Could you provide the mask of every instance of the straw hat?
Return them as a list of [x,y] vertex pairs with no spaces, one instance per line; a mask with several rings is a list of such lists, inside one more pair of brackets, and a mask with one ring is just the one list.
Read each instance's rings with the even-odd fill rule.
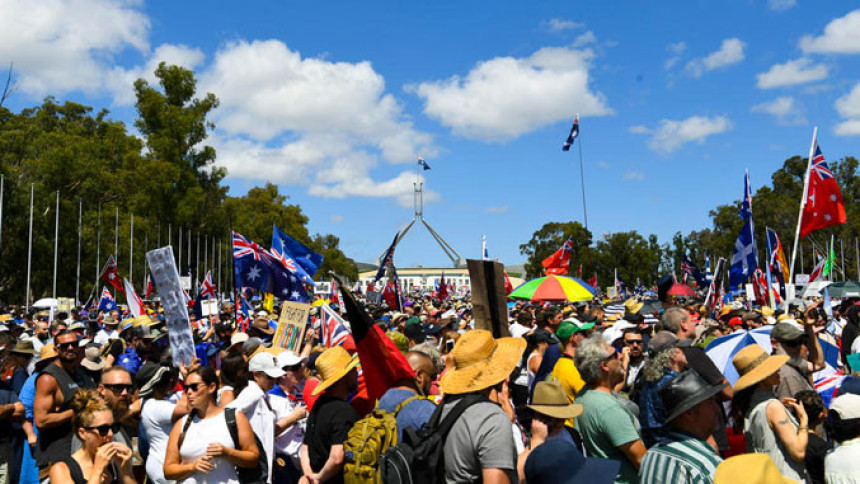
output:
[[358,366],[359,361],[357,356],[350,356],[348,352],[341,346],[335,346],[325,350],[316,360],[315,365],[316,370],[320,374],[322,381],[311,393],[312,396],[318,395],[347,375],[350,371]]
[[506,337],[494,340],[491,333],[485,330],[473,330],[465,333],[459,337],[452,351],[454,367],[445,373],[440,382],[440,389],[446,394],[461,394],[481,390],[499,383],[508,377],[521,359],[527,343],[523,338]]
[[554,418],[561,419],[568,419],[575,418],[582,414],[584,407],[580,404],[572,404],[569,402],[566,394],[560,383],[556,380],[547,380],[538,382],[535,387],[532,404],[526,406],[538,413]]
[[786,355],[777,355],[769,356],[762,347],[756,344],[753,344],[744,348],[737,353],[732,360],[732,362],[740,377],[736,382],[733,388],[735,392],[748,388],[762,381],[779,370],[790,358]]
[[42,346],[40,354],[40,359],[35,364],[35,371],[41,371],[49,364],[58,356],[54,343],[49,343]]
[[630,313],[637,313],[641,310],[644,305],[644,303],[638,301],[634,298],[629,298],[624,304],[626,311]]
[[764,484],[797,484],[797,481],[782,476],[769,454],[759,453],[749,453],[735,456],[725,460],[717,466],[714,478],[714,484],[735,484],[741,482]]
[[27,355],[31,357],[40,353],[35,350],[32,340],[27,339],[17,340],[17,342],[10,352]]

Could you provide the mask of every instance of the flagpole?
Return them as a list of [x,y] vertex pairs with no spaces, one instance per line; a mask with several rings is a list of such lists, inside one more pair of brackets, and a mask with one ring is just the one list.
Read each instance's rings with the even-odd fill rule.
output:
[[210,267],[212,271],[216,271],[216,267],[215,263],[216,259],[215,246],[216,246],[215,241],[216,237],[214,235],[211,240],[212,244],[212,252],[211,250],[212,258]]
[[221,279],[221,271],[223,263],[222,260],[222,241],[218,240],[218,287],[222,288],[222,293],[223,291],[223,287],[221,284],[222,280]]
[[844,246],[842,237],[840,237],[840,243],[841,263],[842,277],[842,281],[846,281],[845,269],[845,265]]
[[34,183],[31,183],[30,212],[28,246],[28,257],[26,289],[25,304],[25,311],[29,312],[30,284],[32,261],[32,244],[33,222],[33,211],[34,189]]
[[766,226],[765,234],[766,244],[766,257],[767,285],[766,289],[768,296],[768,300],[771,308],[776,308],[775,300],[772,288],[772,284],[771,265],[770,263],[772,255],[771,256],[772,251],[770,239],[768,233],[770,229]]
[[[802,219],[803,211],[805,207],[808,192],[809,176],[809,172],[813,157],[813,152],[817,137],[817,127],[814,127],[813,135],[809,153],[807,166],[804,177],[804,185],[802,193],[796,230],[792,253],[792,260],[790,266],[789,284],[791,284],[793,296],[795,288],[794,281],[794,269],[800,235],[800,231]],[[787,314],[790,306],[786,303],[785,312]]]
[[[585,228],[588,229],[587,211],[586,198],[584,176],[583,160],[582,151],[582,140],[581,129],[578,133],[579,141],[578,145],[579,151],[579,155],[581,178],[581,183],[583,204],[584,216]],[[578,112],[576,116],[578,120]]]
[[197,235],[196,248],[195,252],[196,260],[194,279],[195,287],[199,286],[199,279],[200,259],[199,255],[200,243],[200,235],[198,231]]
[[52,294],[52,298],[56,299],[57,266],[58,254],[59,223],[59,215],[60,193],[57,189],[56,194],[55,228],[54,254],[53,263],[53,273]]
[[189,270],[191,267],[191,260],[192,262],[191,250],[192,232],[189,227],[189,229],[186,240],[187,250],[187,264]]
[[115,245],[114,256],[117,260],[117,262],[119,257],[118,246],[118,233],[119,213],[119,209],[118,204],[115,209]]
[[5,178],[5,174],[0,174],[0,246],[2,246],[2,230],[3,208],[4,196]]
[[131,213],[130,218],[130,229],[129,252],[129,283],[133,285],[133,255],[134,225],[134,215],[135,214]]
[[82,200],[83,199],[79,198],[79,217],[78,232],[77,261],[76,278],[75,301],[75,305],[80,304],[79,296],[80,280],[81,258],[81,250],[82,228]]
[[98,211],[97,234],[97,245],[96,268],[96,272],[95,285],[97,285],[100,274],[99,270],[100,268],[100,250],[101,228],[101,202],[98,205]]
[[181,226],[179,227],[178,250],[178,269],[181,276],[182,273],[182,256],[183,244],[182,242],[183,230]]
[[204,236],[204,268],[203,270],[205,274],[208,270],[208,234]]

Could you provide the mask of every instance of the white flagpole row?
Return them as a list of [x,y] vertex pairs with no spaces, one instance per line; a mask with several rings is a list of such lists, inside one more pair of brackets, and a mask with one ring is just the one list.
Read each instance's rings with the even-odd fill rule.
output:
[[77,305],[81,302],[79,298],[80,280],[81,256],[82,223],[82,200],[83,199],[79,198],[79,212],[78,237],[77,256],[76,275],[75,298],[75,304]]
[[5,178],[5,174],[0,174],[0,246],[2,246],[2,230],[3,208],[4,196]]
[[53,260],[53,273],[52,294],[52,298],[56,299],[57,266],[58,254],[59,223],[60,194],[59,189],[56,192],[56,202],[55,225],[54,259]]
[[130,229],[129,252],[129,283],[133,283],[133,258],[134,250],[133,252],[134,232],[134,215],[133,212],[130,216]]
[[30,292],[30,282],[32,262],[32,244],[33,222],[33,213],[34,191],[34,184],[31,182],[30,211],[28,244],[27,282],[26,280],[25,311],[29,312]]
[[[798,220],[797,222],[795,236],[792,253],[792,259],[790,265],[790,269],[789,284],[792,289],[791,294],[794,294],[794,272],[795,262],[800,235],[801,221],[807,198],[810,170],[811,165],[814,153],[813,152],[817,137],[817,127],[814,127],[812,142],[810,146],[808,161],[804,177],[804,185],[799,210]],[[787,315],[789,308],[789,304],[785,304],[785,311]]]

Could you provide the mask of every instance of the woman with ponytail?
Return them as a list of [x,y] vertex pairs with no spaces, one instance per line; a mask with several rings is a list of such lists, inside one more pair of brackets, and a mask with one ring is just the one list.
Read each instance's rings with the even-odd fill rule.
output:
[[201,367],[187,374],[184,385],[191,411],[187,416],[176,422],[170,434],[164,464],[164,477],[169,480],[175,480],[186,484],[207,483],[239,483],[236,466],[247,468],[255,467],[260,456],[249,421],[241,412],[234,412],[238,432],[239,448],[235,446],[226,422],[224,409],[217,405],[218,378],[214,370],[208,367]]
[[125,444],[112,441],[114,432],[121,425],[114,422],[112,410],[96,391],[80,389],[74,395],[71,405],[74,412],[73,427],[82,443],[82,447],[70,456],[51,465],[49,482],[82,484],[111,483],[135,484],[131,466],[132,452]]

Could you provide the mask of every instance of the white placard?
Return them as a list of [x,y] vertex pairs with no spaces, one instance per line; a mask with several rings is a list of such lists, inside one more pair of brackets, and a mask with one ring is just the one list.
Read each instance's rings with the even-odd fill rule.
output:
[[219,314],[220,312],[219,304],[217,299],[205,299],[200,302],[201,306],[201,314],[206,317],[210,316],[214,314]]
[[182,289],[171,246],[167,246],[147,252],[147,259],[152,277],[152,282],[161,298],[161,302],[168,328],[168,335],[171,348],[173,364],[178,366],[180,362],[187,366],[191,364],[195,354],[194,342],[189,319],[186,300]]

